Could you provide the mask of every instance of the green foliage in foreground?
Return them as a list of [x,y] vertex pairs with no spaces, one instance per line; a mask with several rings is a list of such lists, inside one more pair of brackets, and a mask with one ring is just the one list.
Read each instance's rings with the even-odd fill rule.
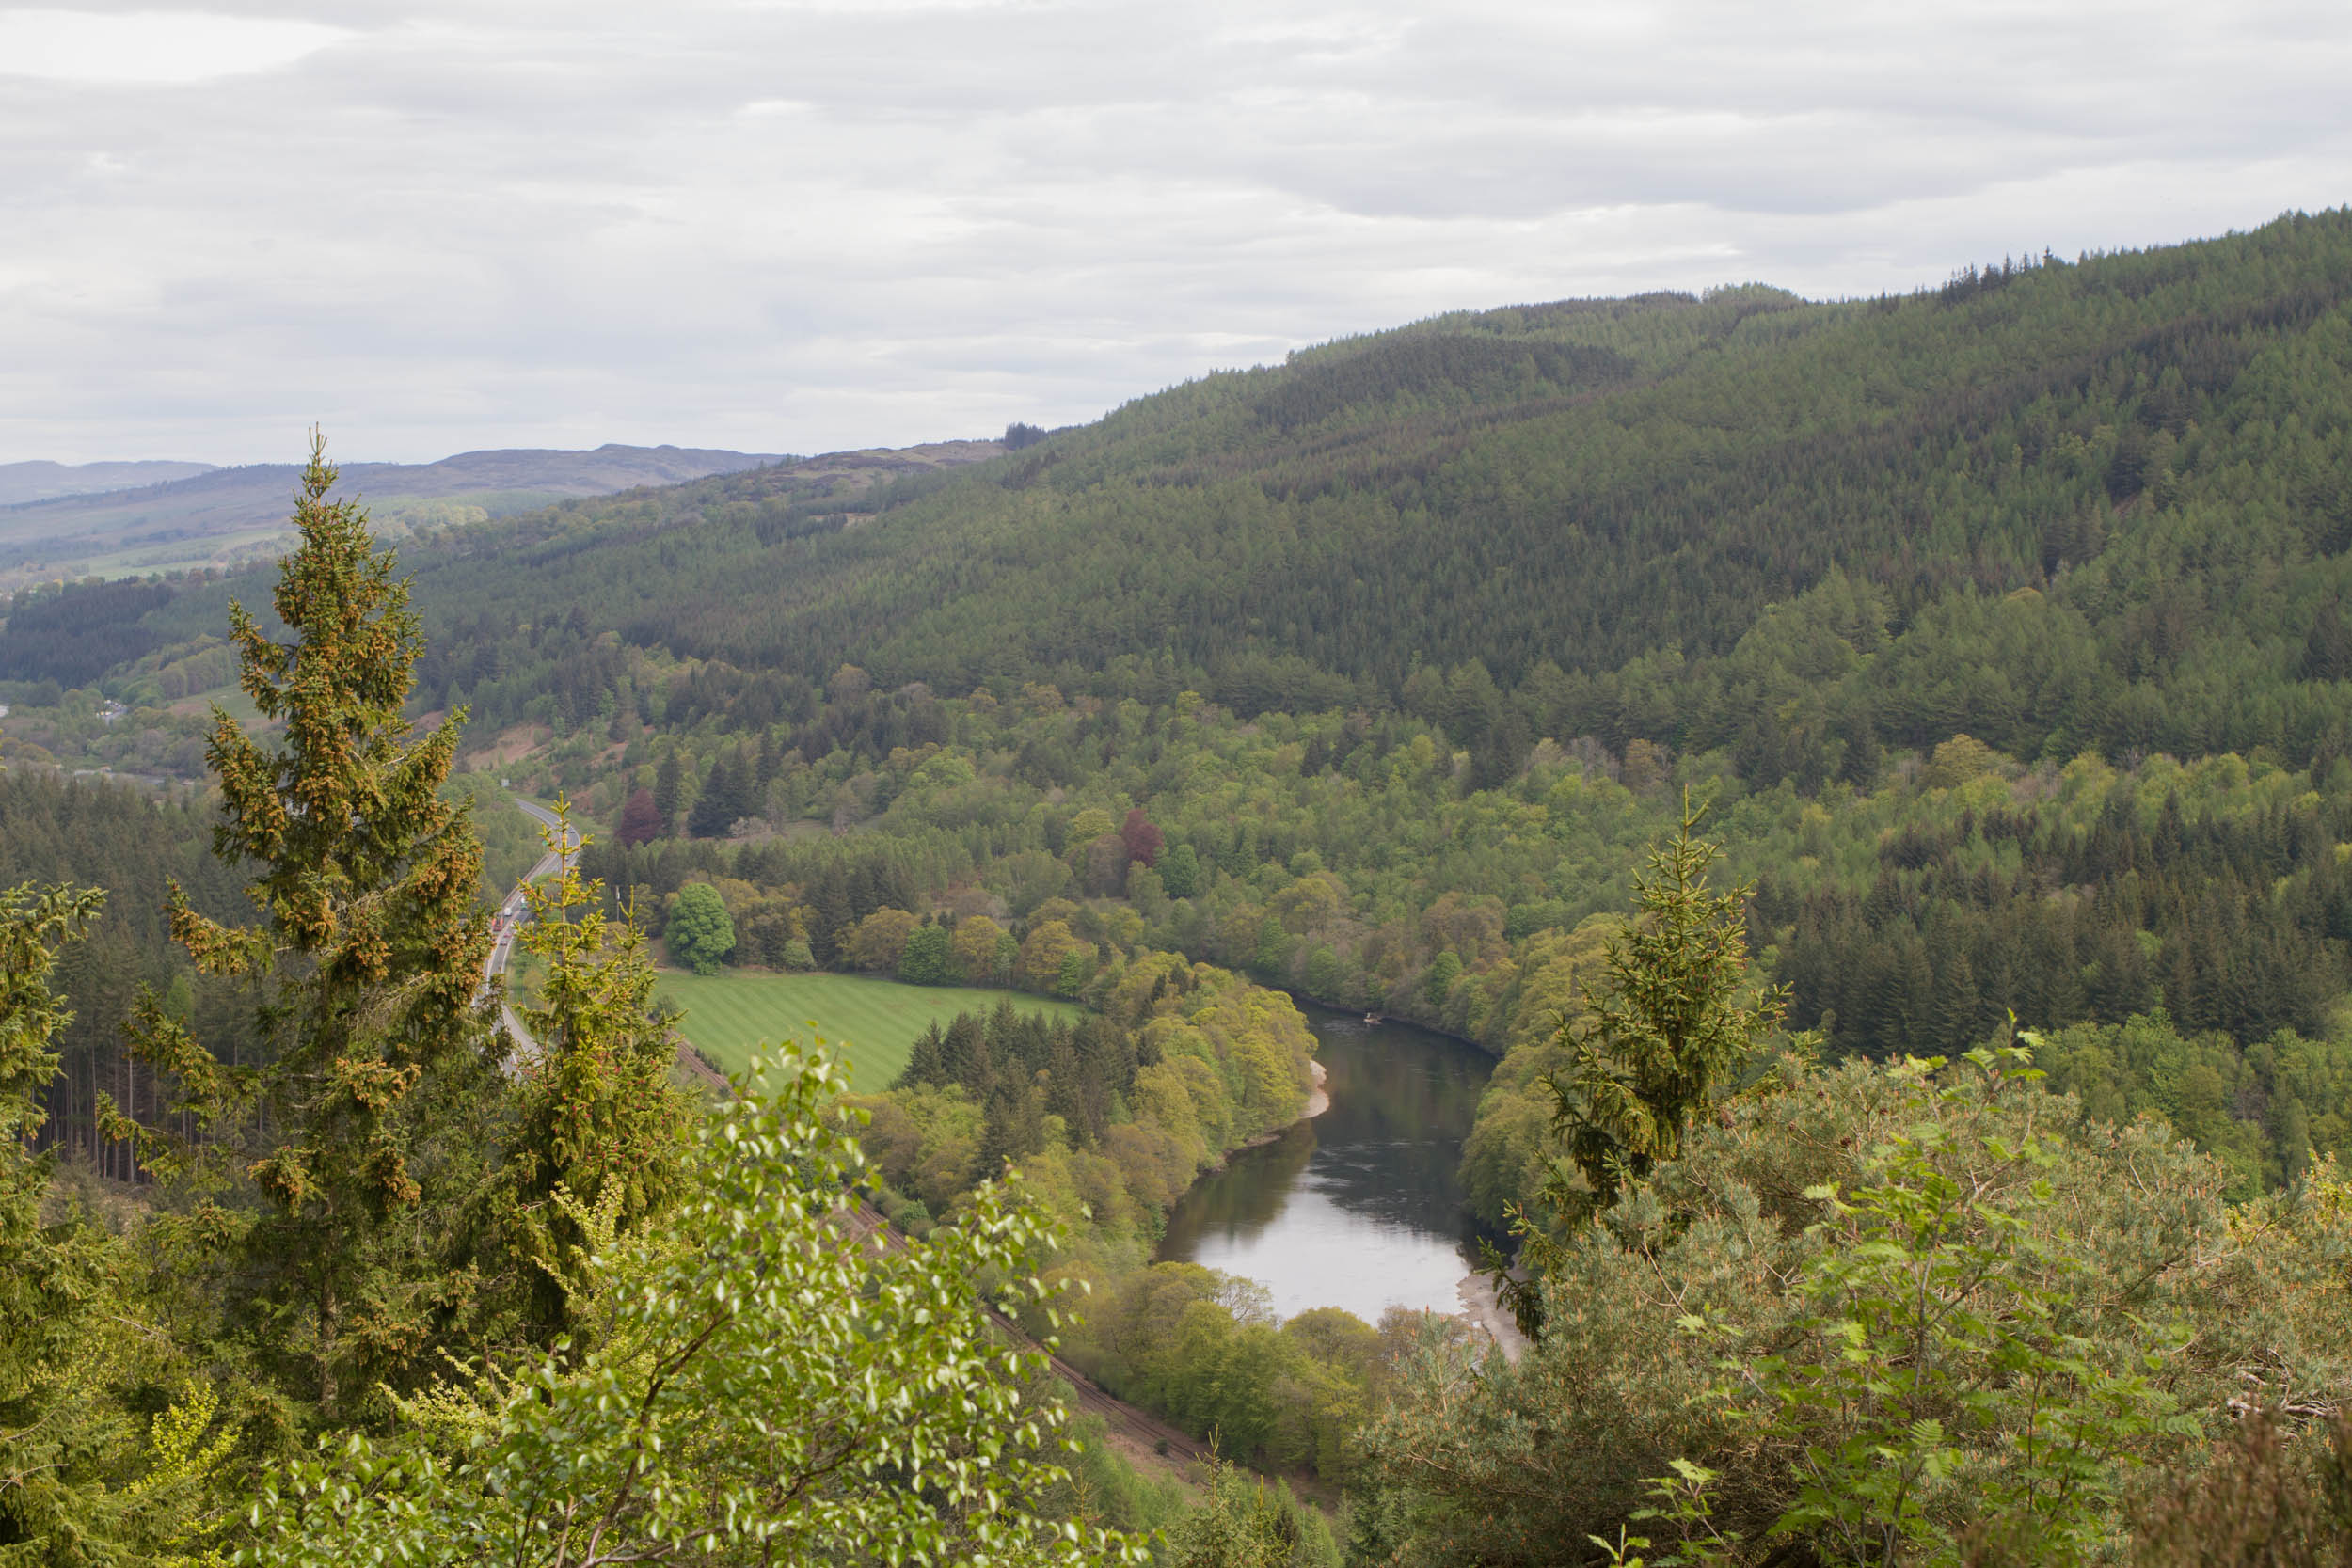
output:
[[1401,1562],[1507,1564],[1578,1561],[1587,1539],[1686,1533],[1684,1547],[1747,1563],[1800,1544],[1826,1561],[1959,1562],[1994,1524],[2017,1528],[2013,1560],[2075,1561],[2122,1539],[2151,1497],[2169,1486],[2153,1466],[2198,1467],[2201,1437],[2228,1431],[2238,1405],[2307,1408],[2352,1391],[2352,1208],[2329,1166],[2291,1193],[2229,1206],[2221,1166],[2155,1122],[2111,1127],[2017,1070],[2013,1054],[1952,1066],[1778,1063],[1769,1091],[1740,1097],[1692,1128],[1681,1160],[1661,1165],[1573,1235],[1540,1281],[1546,1332],[1516,1367],[1438,1345],[1408,1369],[1401,1399],[1366,1436],[1385,1509],[1367,1517]]
[[2217,1448],[2212,1464],[2193,1481],[2156,1501],[2135,1543],[2130,1561],[2149,1568],[2352,1568],[2352,1418],[2342,1413],[2319,1422],[2308,1412],[2286,1418],[2256,1412]]
[[531,915],[519,943],[547,967],[536,1003],[521,1012],[537,1054],[510,1091],[516,1114],[496,1208],[510,1248],[529,1260],[530,1300],[527,1333],[538,1348],[577,1326],[567,1285],[589,1241],[575,1210],[587,1204],[617,1233],[633,1231],[673,1208],[682,1196],[690,1101],[670,1081],[675,1054],[669,1029],[651,1009],[655,980],[643,934],[632,925],[612,923],[597,906],[598,885],[580,879],[568,803],[559,798],[547,842],[562,868],[552,889],[527,888]]
[[40,1214],[51,1162],[28,1157],[24,1146],[43,1119],[36,1099],[58,1067],[49,1043],[67,1015],[48,987],[56,951],[84,931],[103,899],[97,892],[24,886],[0,892],[0,1540],[69,1542],[103,1552],[115,1544],[125,1511],[90,1461],[122,1440],[120,1415],[105,1409],[103,1356],[120,1348],[96,1301],[113,1259],[103,1237],[79,1227],[45,1231]]
[[[1557,1226],[1572,1227],[1615,1201],[1624,1188],[1680,1153],[1690,1123],[1726,1092],[1777,1029],[1786,997],[1774,991],[1757,1002],[1744,996],[1749,960],[1744,908],[1752,889],[1711,890],[1706,873],[1721,850],[1694,834],[1706,807],[1692,808],[1686,794],[1680,820],[1635,877],[1636,921],[1605,945],[1603,981],[1580,1025],[1562,1021],[1555,1038],[1573,1054],[1573,1069],[1542,1080],[1553,1100],[1551,1130],[1569,1158],[1554,1164],[1539,1195],[1551,1223],[1533,1219],[1516,1202],[1507,1207],[1527,1266],[1541,1275],[1558,1260]],[[1541,1327],[1541,1291],[1508,1270],[1490,1243],[1482,1243],[1485,1263],[1496,1278],[1499,1297],[1529,1335]]]
[[1326,1519],[1312,1507],[1299,1503],[1285,1483],[1249,1479],[1229,1463],[1212,1459],[1204,1502],[1171,1529],[1163,1560],[1168,1568],[1340,1568],[1341,1556]]
[[143,1259],[85,1213],[44,1214],[56,1162],[25,1148],[44,1119],[37,1098],[59,1067],[51,1044],[68,1016],[49,985],[61,948],[83,936],[103,900],[96,890],[24,885],[0,890],[0,1559],[30,1568],[72,1568],[108,1562],[193,1563],[226,1524],[214,1483],[233,1444],[233,1433],[213,1432],[220,1401],[174,1353],[169,1337],[135,1285]]
[[236,1236],[237,1259],[213,1258],[245,1301],[242,1323],[286,1388],[330,1418],[347,1418],[374,1399],[452,1320],[452,1226],[419,1221],[454,1208],[485,1175],[479,1118],[501,1099],[497,1049],[475,1001],[490,945],[487,916],[475,907],[483,855],[466,812],[443,798],[465,714],[420,736],[403,715],[421,642],[392,551],[378,548],[356,502],[328,500],[337,474],[315,430],[294,519],[301,543],[282,562],[272,603],[291,641],[276,642],[239,604],[230,612],[243,690],[283,732],[256,738],[217,707],[207,756],[223,798],[215,855],[246,867],[260,926],[213,921],[174,890],[171,931],[199,969],[249,981],[269,1058],[258,1073],[199,1039],[154,996],[143,994],[128,1028],[135,1055],[181,1092],[146,1126],[122,1119],[111,1136],[133,1137],[176,1175],[209,1183],[208,1240]]
[[[788,1049],[748,1072],[741,1096],[715,1111],[697,1133],[693,1194],[660,1233],[613,1242],[606,1211],[581,1212],[605,1235],[580,1265],[581,1329],[568,1352],[507,1373],[490,1371],[405,1404],[403,1431],[381,1440],[356,1435],[272,1474],[255,1516],[265,1536],[250,1560],[297,1568],[391,1560],[411,1563],[596,1564],[681,1555],[710,1565],[840,1560],[1034,1564],[1142,1560],[1131,1542],[1035,1512],[1039,1498],[1070,1480],[1056,1451],[1066,1416],[1057,1402],[1030,1397],[1043,1357],[1000,1341],[981,1311],[986,1299],[1037,1307],[1052,1297],[1036,1275],[1051,1245],[1047,1222],[1015,1192],[990,1186],[973,1195],[965,1223],[903,1247],[879,1247],[851,1226],[847,1189],[865,1165],[850,1127],[832,1106],[847,1085],[830,1057]],[[1004,1281],[984,1297],[979,1279]]]

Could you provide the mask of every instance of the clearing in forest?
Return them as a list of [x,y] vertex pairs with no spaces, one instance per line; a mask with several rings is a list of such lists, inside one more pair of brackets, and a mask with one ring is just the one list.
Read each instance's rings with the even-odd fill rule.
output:
[[730,971],[710,976],[662,969],[656,993],[686,1010],[679,1026],[689,1041],[729,1072],[741,1069],[755,1045],[808,1037],[811,1026],[840,1052],[858,1093],[880,1092],[903,1069],[914,1039],[935,1020],[944,1025],[960,1011],[988,1012],[1008,997],[1021,1011],[1077,1016],[1075,1005],[1023,992],[977,988],[913,986],[882,979],[821,973],[784,974]]

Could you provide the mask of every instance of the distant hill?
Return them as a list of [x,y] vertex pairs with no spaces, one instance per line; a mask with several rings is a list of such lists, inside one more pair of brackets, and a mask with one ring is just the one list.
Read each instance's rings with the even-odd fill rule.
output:
[[[1139,398],[1095,423],[1030,440],[839,456],[563,504],[404,546],[428,639],[420,707],[471,706],[478,725],[516,723],[551,706],[564,725],[627,705],[671,727],[691,711],[762,728],[850,663],[881,689],[1043,684],[1109,697],[1197,691],[1241,713],[1402,708],[1442,716],[1484,777],[1507,776],[1538,736],[1726,753],[1754,781],[1865,775],[1877,748],[1928,749],[1963,733],[2014,758],[2265,752],[2299,767],[2352,755],[2352,212],[2336,210],[2182,246],[1992,265],[1900,297],[1816,303],[1763,285],[1466,311],[1333,343]],[[214,584],[120,610],[158,653],[216,632],[231,587]],[[0,680],[30,665],[32,644],[0,644]]]
[[[1498,771],[1537,735],[1739,751],[1742,771],[1811,780],[1878,745],[1931,747],[1960,732],[2017,756],[2272,750],[2296,763],[2352,752],[2352,213],[2337,210],[2185,245],[1974,270],[1909,295],[1822,304],[1762,286],[1513,307],[1438,318],[1171,388],[1000,456],[861,486],[773,468],[526,515],[404,552],[434,646],[422,669],[433,707],[471,703],[478,722],[515,721],[546,691],[567,717],[644,689],[673,659],[697,662],[697,700],[752,726],[793,707],[787,689],[854,663],[881,688],[1036,681],[1105,695],[1191,689],[1241,711],[1462,705],[1496,721],[1461,723]],[[204,631],[222,611],[199,594],[149,614],[167,642]],[[551,616],[620,636],[618,653],[545,636]]]
[[[0,483],[24,469],[26,490],[56,474],[104,477],[91,470],[119,470],[113,487],[100,491],[88,483],[0,505],[0,589],[50,577],[121,576],[196,565],[227,565],[270,550],[284,526],[299,467],[290,464],[212,468],[194,464],[114,464],[72,470],[51,463],[0,467]],[[478,521],[562,500],[739,471],[780,460],[777,455],[668,446],[636,447],[610,443],[591,451],[509,449],[470,451],[425,465],[358,463],[344,467],[339,494],[364,496],[380,523],[394,530]]]
[[158,461],[96,462],[72,466],[44,460],[0,464],[0,506],[154,485],[212,472],[215,465],[192,462]]

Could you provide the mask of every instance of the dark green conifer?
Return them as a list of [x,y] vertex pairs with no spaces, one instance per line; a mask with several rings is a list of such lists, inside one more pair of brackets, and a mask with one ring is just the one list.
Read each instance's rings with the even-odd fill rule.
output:
[[358,503],[328,499],[338,477],[315,431],[293,521],[301,542],[282,562],[273,605],[294,640],[276,643],[240,604],[230,610],[242,689],[264,719],[283,723],[283,745],[252,736],[216,705],[207,757],[224,798],[215,853],[255,871],[246,891],[263,917],[256,927],[229,927],[201,915],[173,888],[172,932],[206,972],[248,976],[262,991],[259,1026],[273,1053],[261,1069],[230,1069],[148,996],[132,1021],[135,1049],[186,1087],[186,1106],[208,1125],[205,1163],[218,1175],[249,1174],[267,1202],[231,1275],[279,1322],[263,1348],[329,1416],[342,1416],[426,1347],[466,1287],[447,1275],[448,1212],[480,1171],[481,1138],[459,1124],[496,1104],[501,1080],[487,1010],[475,1005],[490,943],[487,917],[473,908],[483,855],[467,810],[441,800],[466,712],[420,736],[402,714],[421,642],[391,551],[376,549]]
[[1562,1038],[1574,1049],[1573,1069],[1544,1080],[1554,1100],[1553,1132],[1565,1148],[1575,1178],[1556,1168],[1541,1197],[1554,1223],[1542,1226],[1510,1206],[1529,1278],[1513,1278],[1490,1245],[1484,1250],[1502,1300],[1531,1335],[1541,1330],[1540,1279],[1560,1257],[1559,1227],[1576,1227],[1613,1204],[1624,1185],[1679,1155],[1688,1126],[1729,1088],[1783,1019],[1788,1002],[1783,989],[1748,999],[1745,903],[1753,889],[1712,890],[1706,876],[1720,848],[1695,834],[1707,808],[1691,806],[1687,798],[1674,836],[1647,850],[1646,870],[1635,876],[1636,920],[1629,931],[1608,945],[1605,986],[1595,990],[1583,1020],[1561,1025]]
[[118,1406],[103,1397],[120,1339],[119,1266],[101,1235],[78,1225],[45,1226],[40,1210],[52,1175],[52,1159],[30,1154],[28,1145],[46,1118],[40,1097],[60,1068],[52,1042],[70,1016],[49,987],[58,947],[84,933],[103,898],[96,890],[24,886],[0,891],[0,1555],[26,1563],[112,1562],[127,1544],[126,1498],[106,1486],[106,1465],[133,1435]]
[[664,825],[664,833],[675,822],[683,796],[683,771],[678,753],[674,750],[665,753],[657,769],[652,800]]

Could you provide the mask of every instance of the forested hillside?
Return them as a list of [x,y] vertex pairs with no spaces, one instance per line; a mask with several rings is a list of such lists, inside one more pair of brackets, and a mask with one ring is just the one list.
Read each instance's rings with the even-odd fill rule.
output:
[[[772,1469],[775,1433],[855,1429],[896,1342],[973,1366],[979,1285],[1044,1333],[1081,1282],[1099,1305],[1064,1348],[1105,1384],[1242,1456],[1347,1488],[1351,1559],[1433,1564],[1578,1560],[1597,1530],[1677,1534],[1687,1560],[1891,1560],[1836,1544],[1866,1525],[1955,1560],[2084,1561],[2200,1531],[2240,1491],[2317,1510],[2352,1460],[2270,1454],[2240,1407],[2316,1422],[2342,1398],[2352,1046],[2352,214],[2337,211],[2180,248],[1979,268],[1915,295],[1820,305],[1759,287],[1448,316],[1178,388],[952,470],[759,469],[419,537],[393,567],[313,460],[282,645],[254,575],[21,594],[1,626],[0,885],[77,878],[111,890],[94,941],[70,895],[25,888],[1,913],[25,1064],[8,1103],[70,1140],[149,1071],[139,1148],[233,1196],[235,1226],[206,1208],[143,1290],[212,1314],[102,1408],[180,1415],[167,1383],[225,1346],[240,1445],[205,1529],[275,1528],[281,1561],[493,1530],[549,1540],[534,1480],[552,1454],[660,1536],[672,1506],[755,1536],[724,1478]],[[1279,988],[1443,1028],[1498,1057],[1461,1167],[1471,1206],[1523,1243],[1506,1295],[1533,1344],[1508,1368],[1442,1320],[1306,1311],[1279,1327],[1245,1282],[1149,1259],[1186,1185],[1307,1106],[1314,1036]],[[1030,989],[1081,1004],[1081,1020],[965,1017],[928,1036],[850,1132],[837,1074],[797,1054],[707,1117],[660,1089],[672,1043],[651,1001],[651,958]],[[487,922],[461,878],[502,887],[530,847],[478,841],[499,780],[573,800],[598,837],[578,867],[658,945],[589,917],[577,880],[526,939],[551,976],[529,1022],[556,1053],[525,1072],[473,999]],[[1015,1354],[936,1425],[973,1445],[982,1409],[1025,1450],[1061,1418]],[[646,1496],[611,1389],[717,1424]],[[1247,1503],[1280,1553],[1195,1552],[1231,1511],[1213,1497],[1168,1561],[1334,1561],[1293,1504]],[[1137,1525],[1146,1515],[1049,1466],[1021,1471],[1017,1517]],[[405,849],[353,853],[344,811],[285,810],[300,770],[389,810]],[[365,768],[288,723],[342,659]],[[210,742],[221,793],[163,800],[56,777],[77,764],[193,779]],[[353,945],[390,894],[335,890],[354,865],[410,901],[384,958]],[[879,1249],[833,1221],[853,1180],[911,1242]],[[510,1368],[563,1344],[531,1378],[429,1385],[447,1352]],[[335,1507],[229,1509],[256,1483],[331,1489]],[[100,1480],[162,1474],[120,1420]],[[388,630],[367,643],[314,610],[347,592]],[[843,1330],[872,1301],[927,1305],[876,1336]],[[907,1506],[917,1489],[834,1480],[856,1508]],[[675,1390],[646,1353],[694,1322]],[[164,940],[165,875],[188,885],[180,948]],[[305,1471],[292,1456],[331,1433],[343,1457]],[[1660,880],[1722,853],[1713,884]],[[262,972],[253,918],[290,958]],[[756,1495],[795,1520],[799,1484]]]
[[[1405,696],[1413,672],[1475,660],[1551,728],[1681,745],[1746,741],[1757,765],[1810,777],[1836,770],[1856,736],[1918,746],[1963,730],[2015,754],[2094,743],[2189,752],[2284,741],[2294,761],[2342,738],[2328,686],[2352,671],[2352,632],[2327,615],[2352,526],[2345,426],[2352,218],[2338,211],[2177,248],[1989,268],[1913,296],[1820,306],[1761,288],[1516,309],[1438,319],[1174,388],[977,467],[828,496],[776,472],[734,474],[456,532],[410,559],[436,650],[428,701],[480,699],[485,719],[585,717],[624,671],[580,669],[599,638],[756,673],[742,718],[790,717],[790,685],[855,662],[884,687],[919,679],[952,692],[992,677],[1052,679],[1068,689],[1181,682],[1246,711]],[[1839,569],[1883,595],[1891,657],[1859,672],[1820,667],[1822,645],[1727,657],[1768,611]],[[192,636],[216,625],[220,591],[187,593],[145,624]],[[535,667],[537,692],[504,689]]]
[[[1015,954],[1046,926],[1069,977],[1006,963],[997,977],[1069,991],[1152,947],[1242,967],[1324,1000],[1410,1015],[1504,1050],[1535,1042],[1597,938],[1578,924],[1623,907],[1625,871],[1687,784],[1712,798],[1734,868],[1756,881],[1757,950],[1834,1048],[1883,1055],[1979,1039],[2010,1011],[2043,1029],[2149,1019],[2228,1055],[2290,1037],[2333,1060],[2352,927],[2344,850],[2352,826],[2352,214],[2336,211],[2172,249],[1995,264],[1905,297],[1817,305],[1760,287],[1462,313],[1299,354],[1284,366],[1208,377],[955,471],[754,470],[438,534],[405,553],[427,629],[417,708],[471,707],[477,744],[513,727],[535,781],[576,790],[637,849],[604,873],[664,900],[685,880],[717,879],[737,911],[742,962],[856,967],[850,929],[884,910],[920,923],[988,920]],[[214,668],[230,579],[21,598],[0,641],[22,706],[9,727],[54,751],[172,769]],[[2220,1124],[2255,1128],[2245,1180],[2276,1179],[2344,1134],[2269,1069],[2232,1068]],[[135,723],[100,723],[55,682],[111,650]],[[1527,1149],[1497,1153],[1518,1071],[1498,1081],[1490,1203],[1509,1195]],[[1166,844],[1146,852],[1118,832],[1132,811]]]

